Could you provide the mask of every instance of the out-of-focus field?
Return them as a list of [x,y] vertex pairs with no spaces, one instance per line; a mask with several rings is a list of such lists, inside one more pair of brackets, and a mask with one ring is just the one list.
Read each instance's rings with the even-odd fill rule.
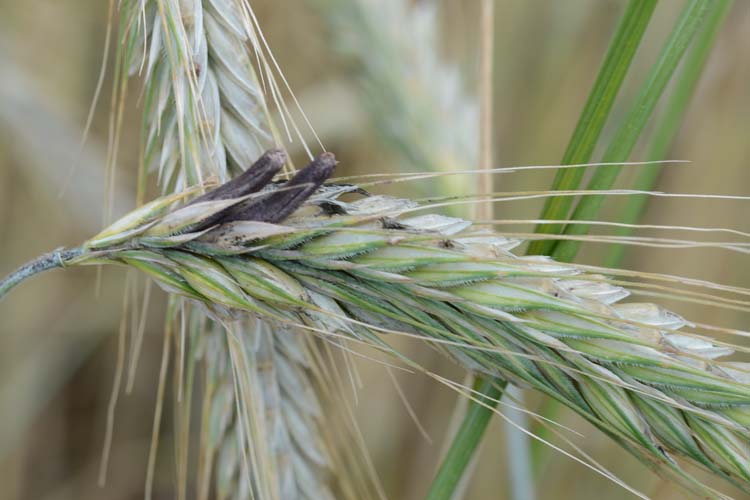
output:
[[[115,364],[124,272],[105,268],[98,288],[95,268],[52,272],[20,286],[0,307],[0,499],[142,499],[160,359],[165,296],[154,291],[145,324],[145,342],[132,393],[119,399],[107,486],[98,488],[97,476]],[[0,274],[53,247],[76,244],[102,226],[111,72],[107,73],[90,136],[81,152],[79,144],[100,69],[107,25],[107,2],[100,0],[0,0]],[[497,166],[559,163],[625,2],[612,0],[497,0],[496,7],[495,149]],[[303,0],[252,0],[269,43],[325,145],[341,159],[339,174],[410,171],[416,169],[373,130],[350,62],[337,55],[316,12]],[[657,189],[664,192],[750,195],[750,2],[737,1],[723,28],[669,158],[691,160],[689,165],[667,167]],[[454,408],[456,394],[421,375],[398,375],[404,392],[431,437],[432,445],[420,436],[381,365],[358,360],[364,384],[356,408],[358,420],[390,499],[421,499],[434,472]],[[623,264],[626,268],[687,276],[737,286],[750,287],[749,255],[702,248],[680,250],[631,247]],[[643,223],[729,227],[750,233],[750,204],[742,201],[659,199],[651,203]],[[573,414],[563,413],[559,420],[585,435],[575,442],[629,484],[660,499],[682,499],[685,493],[665,483]],[[474,1],[441,2],[441,49],[446,60],[460,66],[468,94],[475,95],[477,62],[477,9]],[[633,498],[629,493],[573,461],[554,452],[537,485],[539,499]],[[465,498],[478,499],[509,498],[504,426],[495,418]],[[132,207],[140,121],[138,82],[134,80],[119,146],[114,209],[118,215]],[[663,2],[658,8],[613,116],[618,120],[657,54],[683,2]],[[672,302],[668,306],[698,322],[748,330],[748,314]],[[173,451],[169,416],[164,421],[155,497],[174,498]],[[495,188],[504,192],[548,188],[553,171],[497,176]],[[459,380],[464,375],[422,344],[394,341],[430,369]],[[495,216],[506,219],[538,217],[540,201],[498,203]],[[580,261],[600,264],[605,246],[589,243]],[[418,191],[436,195],[465,194],[440,191],[424,182]],[[412,194],[415,184],[388,187],[389,193]],[[614,218],[619,203],[610,204],[602,219]],[[526,400],[531,410],[538,408],[540,399],[531,393]],[[674,237],[678,233],[643,231],[640,235]],[[298,144],[289,147],[300,163],[304,159]],[[635,170],[627,170],[619,185],[626,186]],[[531,225],[503,227],[515,231],[532,230]],[[441,125],[449,130],[455,125],[448,118]],[[645,159],[640,148],[632,158]]]

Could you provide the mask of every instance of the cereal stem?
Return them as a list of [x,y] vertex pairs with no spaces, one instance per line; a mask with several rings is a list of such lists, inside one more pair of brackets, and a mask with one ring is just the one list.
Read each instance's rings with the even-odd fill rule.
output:
[[60,249],[47,253],[28,262],[8,275],[0,281],[0,301],[14,287],[29,278],[35,275],[51,269],[60,268],[65,267],[67,262],[76,257],[80,256],[84,251],[81,247],[69,249]]

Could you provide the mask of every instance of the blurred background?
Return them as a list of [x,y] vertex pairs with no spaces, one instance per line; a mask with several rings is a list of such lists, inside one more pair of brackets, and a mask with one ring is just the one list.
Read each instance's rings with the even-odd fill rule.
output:
[[[477,127],[478,1],[372,2],[367,20],[347,18],[354,1],[252,0],[263,30],[295,93],[327,148],[340,158],[339,174],[459,169],[476,167]],[[119,398],[107,486],[96,485],[116,355],[117,334],[122,314],[124,272],[104,269],[98,288],[95,268],[51,272],[22,285],[0,307],[0,499],[142,499],[161,351],[165,298],[161,292],[152,294],[145,325],[144,347],[132,393]],[[107,2],[100,0],[0,0],[0,275],[53,247],[77,244],[102,226],[112,68],[104,77],[102,96],[85,147],[79,147],[102,62],[107,26]],[[626,2],[622,0],[497,0],[495,31],[495,162],[496,166],[558,164]],[[750,194],[750,2],[736,2],[721,31],[669,158],[691,160],[688,166],[667,167],[656,189],[675,193]],[[423,439],[380,365],[360,361],[364,384],[355,411],[389,499],[421,499],[435,471],[456,404],[456,393],[421,375],[398,375],[399,383],[432,441]],[[743,287],[750,286],[747,255],[714,249],[665,249],[630,247],[624,268],[679,275]],[[583,434],[575,443],[635,488],[659,499],[683,498],[684,492],[665,483],[576,416],[564,412],[558,420]],[[747,201],[658,199],[651,202],[643,223],[727,227],[750,232]],[[633,498],[630,493],[568,458],[552,451],[536,485],[538,499]],[[482,449],[466,499],[511,498],[506,427],[495,418]],[[685,2],[675,0],[659,4],[612,116],[621,119]],[[113,198],[116,215],[133,208],[140,121],[138,91],[133,89],[125,118]],[[468,176],[387,186],[383,192],[414,196],[464,194],[473,187]],[[697,322],[747,330],[747,314],[672,302],[669,307]],[[158,499],[175,496],[170,418],[167,407],[155,491]],[[460,382],[465,375],[423,344],[393,341],[426,367]],[[547,190],[554,171],[495,176],[496,191]],[[497,219],[530,219],[539,216],[541,200],[496,204]],[[587,244],[578,261],[600,265],[605,245]],[[386,89],[398,86],[414,111],[405,110]],[[619,206],[616,199],[601,217],[611,221]],[[304,159],[299,143],[288,147],[300,164]],[[525,402],[534,411],[542,401],[530,393]],[[678,233],[643,231],[639,235],[672,237]],[[533,226],[500,226],[500,230],[529,231]],[[627,169],[620,186],[633,178]],[[642,147],[632,159],[644,159]],[[377,33],[357,23],[380,28]]]

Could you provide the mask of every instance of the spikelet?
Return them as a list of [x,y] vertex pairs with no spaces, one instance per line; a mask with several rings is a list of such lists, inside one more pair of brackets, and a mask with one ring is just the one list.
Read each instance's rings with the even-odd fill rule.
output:
[[[341,334],[382,347],[383,332],[413,334],[437,345],[465,368],[536,389],[573,409],[647,464],[666,473],[689,488],[711,497],[719,496],[679,468],[676,458],[688,459],[745,490],[750,488],[750,364],[720,361],[733,349],[682,330],[687,321],[653,304],[621,303],[629,292],[608,282],[604,276],[586,274],[574,266],[539,257],[518,257],[509,251],[520,243],[490,231],[473,229],[468,221],[434,214],[414,216],[415,202],[376,195],[349,202],[338,200],[338,191],[326,186],[284,221],[278,221],[276,234],[237,232],[241,245],[214,249],[191,246],[207,237],[205,232],[186,233],[179,244],[168,246],[132,239],[126,244],[85,254],[71,262],[84,263],[90,258],[140,266],[167,289],[201,303],[218,318],[235,318],[239,311],[298,327],[303,324],[320,333]],[[219,220],[210,232],[232,231]],[[283,197],[283,185],[275,195]]]
[[247,45],[254,33],[248,33],[243,17],[248,15],[243,2],[236,0],[183,0],[172,2],[157,2],[153,0],[128,0],[123,7],[123,23],[126,28],[122,36],[125,69],[132,75],[138,74],[144,78],[144,161],[151,171],[156,172],[165,192],[178,191],[214,175],[223,181],[243,170],[274,142],[268,123],[265,97],[253,66],[254,55]]

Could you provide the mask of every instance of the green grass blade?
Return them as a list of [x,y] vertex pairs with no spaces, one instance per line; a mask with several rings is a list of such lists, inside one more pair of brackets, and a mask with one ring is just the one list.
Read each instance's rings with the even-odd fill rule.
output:
[[427,500],[450,500],[454,493],[478,445],[482,438],[493,413],[492,409],[500,398],[507,383],[503,381],[495,381],[478,378],[474,385],[476,401],[471,402],[450,447],[439,469],[426,497]]
[[[562,164],[572,164],[589,162],[602,130],[648,24],[656,5],[656,0],[631,0],[619,24],[614,37],[605,56],[602,66],[562,159]],[[567,218],[573,201],[573,197],[552,197],[547,200],[540,218],[549,220],[556,219],[561,220]],[[577,189],[585,172],[585,168],[559,169],[550,189],[557,190],[566,190]],[[530,243],[529,254],[549,254],[554,246],[554,240],[541,240]],[[536,232],[558,234],[564,229],[562,224],[541,224],[536,228]]]
[[[628,4],[604,59],[603,63],[563,158],[562,164],[584,163],[589,161],[619,90],[624,80],[656,5],[656,0],[631,0]],[[450,449],[434,480],[428,495],[428,499],[449,498],[463,474],[468,461],[479,442],[492,412],[491,408],[476,404],[472,404],[455,437]],[[573,200],[569,197],[550,198],[544,208],[541,219],[566,219]],[[558,190],[576,189],[580,184],[584,168],[559,170],[551,188]],[[541,254],[547,252],[555,241],[539,241],[531,243],[529,254]],[[562,230],[562,225],[539,225],[536,231],[559,234]],[[476,384],[479,388],[489,383],[479,377]],[[477,426],[476,421],[484,422],[484,426]]]
[[[656,105],[675,71],[687,48],[699,30],[709,10],[715,6],[715,2],[708,0],[692,0],[684,9],[678,21],[625,120],[620,126],[603,157],[602,162],[624,162],[629,157]],[[571,220],[595,220],[606,196],[600,195],[590,195],[582,198],[571,216]],[[622,167],[617,165],[597,169],[587,187],[588,190],[606,190],[612,187]],[[574,259],[580,247],[581,241],[558,241],[552,253],[555,259],[568,263]],[[583,224],[566,225],[565,235],[582,235],[588,232],[590,226]]]
[[[667,103],[661,123],[656,128],[649,149],[647,159],[663,159],[666,155],[673,139],[677,132],[719,28],[731,5],[731,0],[722,0],[713,5],[706,16],[704,25],[696,36],[694,44],[686,58],[680,77]],[[628,204],[618,219],[619,222],[635,224],[644,210],[647,197],[634,196],[628,199]],[[652,189],[662,166],[644,166],[632,188],[646,190]],[[533,441],[532,446],[532,459],[536,476],[540,473],[547,459],[549,447],[539,441]],[[554,400],[548,399],[539,412],[547,418],[555,419],[562,407]],[[616,246],[607,257],[606,265],[611,268],[618,264],[622,256],[624,247]],[[550,439],[550,433],[547,428],[540,426],[533,431],[544,439]],[[625,229],[618,230],[617,234],[626,235],[632,231]]]
[[[718,32],[732,4],[732,0],[720,0],[706,17],[705,24],[686,57],[679,81],[672,92],[660,121],[655,130],[648,148],[647,158],[651,160],[665,159],[680,128],[682,120],[686,112]],[[617,220],[622,223],[633,224],[638,222],[645,210],[648,196],[642,195],[630,197]],[[641,169],[631,189],[649,191],[654,188],[662,170],[662,165],[649,165]],[[606,267],[615,267],[619,265],[625,253],[625,245],[614,245],[605,259]],[[619,236],[630,236],[634,231],[630,228],[617,228],[615,234]]]

